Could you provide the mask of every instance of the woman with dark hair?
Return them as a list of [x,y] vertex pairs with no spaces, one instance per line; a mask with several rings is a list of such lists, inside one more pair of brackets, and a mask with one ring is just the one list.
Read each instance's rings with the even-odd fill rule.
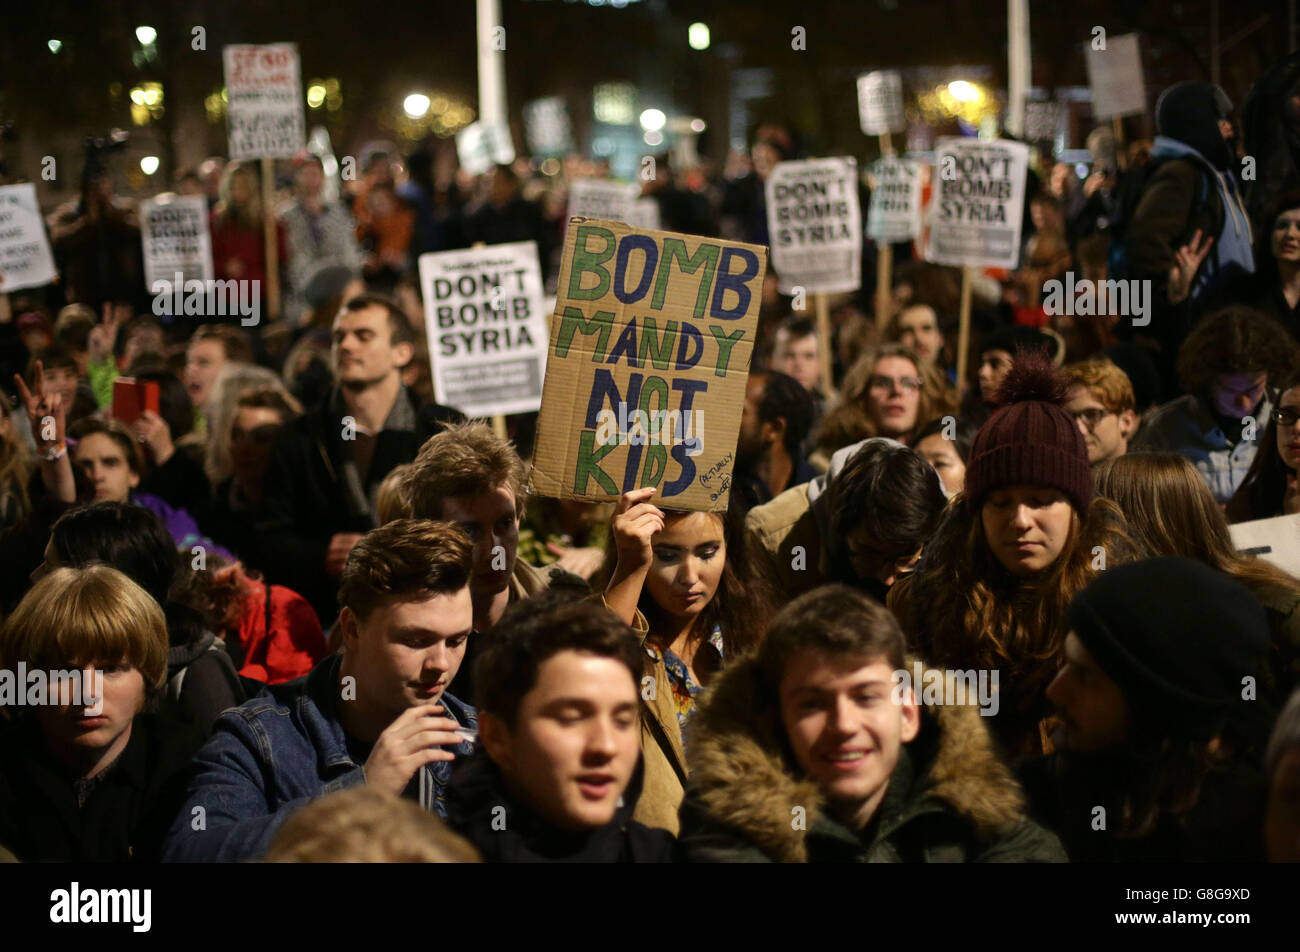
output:
[[710,682],[726,661],[743,653],[759,643],[773,610],[766,582],[747,550],[742,502],[734,492],[726,512],[694,512],[661,509],[653,504],[654,486],[623,494],[612,520],[611,539],[607,549],[604,603],[642,637],[647,659],[642,695],[648,708],[643,717],[643,744],[646,762],[645,784],[636,819],[649,825],[675,831],[687,773],[683,735],[702,687]]
[[1276,321],[1248,307],[1233,305],[1205,316],[1184,340],[1177,359],[1177,373],[1185,395],[1151,410],[1130,446],[1130,451],[1168,451],[1180,454],[1197,466],[1220,504],[1227,504],[1246,476],[1257,453],[1257,433],[1264,430],[1273,407],[1269,391],[1300,364],[1297,346]]
[[1102,462],[1094,469],[1095,492],[1117,503],[1125,515],[1131,536],[1152,556],[1181,556],[1202,562],[1243,584],[1264,606],[1274,635],[1271,661],[1275,680],[1284,697],[1300,680],[1300,580],[1265,560],[1242,555],[1233,543],[1225,516],[1193,466],[1177,454],[1148,453],[1127,455]]
[[193,436],[195,417],[193,405],[186,387],[174,374],[160,371],[135,374],[137,381],[156,383],[159,387],[159,412],[144,411],[131,428],[143,448],[150,464],[142,478],[140,487],[142,491],[160,497],[170,504],[199,516],[206,508],[210,487],[203,465],[204,444]]
[[1300,485],[1296,472],[1300,465],[1300,370],[1296,370],[1284,379],[1269,424],[1260,440],[1260,447],[1242,483],[1227,504],[1225,512],[1230,523],[1244,522],[1300,512]]
[[939,473],[945,492],[951,496],[963,491],[965,483],[966,465],[977,430],[976,426],[963,418],[948,416],[932,420],[918,430],[914,438],[913,447]]
[[1083,433],[1063,409],[1064,381],[1044,356],[1023,353],[1017,357],[995,397],[1000,408],[978,432],[969,457],[964,492],[952,501],[914,571],[895,583],[887,599],[909,637],[929,663],[940,668],[998,671],[1001,705],[990,726],[1008,756],[1050,751],[1046,688],[1057,670],[1067,629],[1064,613],[1071,599],[1099,570],[1140,557],[1140,552],[1126,534],[1123,516],[1112,502],[1095,497]]
[[1235,299],[1248,303],[1279,322],[1295,339],[1300,340],[1300,191],[1292,191],[1281,197],[1272,216],[1269,232],[1255,235],[1255,252],[1256,270],[1245,288],[1238,291]]

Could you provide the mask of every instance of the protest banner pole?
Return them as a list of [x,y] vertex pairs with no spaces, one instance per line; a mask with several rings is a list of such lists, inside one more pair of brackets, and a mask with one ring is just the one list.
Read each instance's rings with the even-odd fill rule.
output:
[[828,297],[825,293],[819,292],[814,295],[814,299],[819,343],[819,351],[822,367],[822,374],[827,396],[834,390],[833,383],[831,349],[831,334]]
[[[892,285],[892,259],[893,255],[892,244],[887,241],[877,242],[877,266],[875,308],[875,319],[877,328],[882,327],[889,314]],[[887,132],[879,135],[880,148],[882,156],[892,157],[894,153],[891,135]]]
[[1127,159],[1124,141],[1124,134],[1122,120],[1120,116],[1112,116],[1112,124],[1115,142],[1117,169],[1122,172],[1127,170]]
[[264,228],[268,321],[274,321],[280,317],[280,300],[278,246],[276,230],[276,221],[273,208],[274,192],[274,160],[264,156],[261,160],[261,172],[263,195],[262,205]]
[[973,268],[967,265],[962,267],[962,276],[957,357],[957,387],[959,395],[963,394],[966,382],[970,331]]

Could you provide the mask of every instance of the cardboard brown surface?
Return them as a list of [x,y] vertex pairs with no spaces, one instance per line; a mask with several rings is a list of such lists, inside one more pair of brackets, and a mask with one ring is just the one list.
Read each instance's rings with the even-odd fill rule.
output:
[[637,487],[659,486],[653,502],[664,508],[717,511],[726,507],[768,253],[762,246],[631,227],[609,220],[570,218],[553,313],[530,491],[541,495],[605,502]]

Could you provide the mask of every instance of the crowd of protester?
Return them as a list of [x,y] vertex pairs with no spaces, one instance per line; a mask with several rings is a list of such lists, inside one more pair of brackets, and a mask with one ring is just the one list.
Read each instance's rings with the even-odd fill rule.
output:
[[[967,387],[957,390],[960,274],[898,246],[886,313],[874,314],[875,287],[832,298],[830,340],[768,274],[739,429],[729,507],[717,513],[671,510],[646,486],[603,506],[531,497],[526,489],[536,414],[508,417],[505,433],[434,401],[415,260],[427,251],[532,239],[552,280],[563,239],[564,190],[525,159],[473,179],[429,152],[371,151],[336,202],[317,156],[294,159],[270,209],[254,166],[214,159],[178,177],[178,191],[208,196],[216,277],[267,283],[266,215],[274,215],[284,314],[250,328],[223,318],[156,317],[146,304],[136,209],[114,192],[111,157],[90,149],[80,197],[48,217],[61,280],[51,288],[0,294],[0,351],[11,393],[0,400],[0,669],[102,672],[101,705],[4,701],[0,713],[0,848],[18,861],[1117,861],[1300,860],[1300,578],[1234,545],[1229,525],[1300,512],[1300,196],[1267,177],[1271,206],[1242,191],[1231,102],[1211,83],[1187,82],[1159,97],[1155,141],[1119,145],[1108,127],[1089,136],[1089,175],[1043,155],[1031,179],[1021,268],[976,275]],[[788,129],[764,125],[727,174],[668,166],[646,187],[666,229],[767,243],[763,183],[775,162],[801,155]],[[1082,284],[1137,280],[1151,289],[1149,321],[1111,301],[1095,315],[1065,314],[1048,304],[1050,283],[1070,274]],[[125,378],[157,385],[158,409],[115,419],[114,384]],[[876,274],[870,240],[861,273]],[[575,159],[566,174],[600,172]]]

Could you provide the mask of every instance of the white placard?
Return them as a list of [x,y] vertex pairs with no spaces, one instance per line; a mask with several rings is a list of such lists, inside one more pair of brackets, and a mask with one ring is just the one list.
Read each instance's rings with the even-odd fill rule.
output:
[[296,45],[290,42],[264,45],[235,45],[223,47],[223,59],[227,97],[227,126],[230,159],[290,158],[305,147],[304,95],[301,85],[299,59]]
[[1233,543],[1240,551],[1263,559],[1294,575],[1300,575],[1300,515],[1287,515],[1278,517],[1235,524],[1229,527]]
[[856,159],[849,157],[778,162],[765,183],[772,268],[777,272],[781,293],[791,294],[797,285],[812,293],[832,293],[856,290],[860,285],[862,229]]
[[523,111],[525,135],[529,150],[535,157],[562,156],[574,150],[572,127],[565,100],[557,96],[535,100],[525,105]]
[[626,183],[603,179],[586,178],[573,180],[569,186],[568,217],[580,217],[619,221],[635,225],[632,219],[637,216],[636,203],[640,196],[640,186],[636,183]]
[[181,196],[168,193],[145,201],[142,205],[140,219],[146,287],[152,290],[156,281],[174,283],[179,272],[183,281],[197,280],[208,281],[215,279],[209,232],[209,214],[206,199],[202,196]]
[[1029,146],[1018,142],[949,137],[936,142],[927,260],[946,265],[1007,268],[1018,268]]
[[58,277],[51,249],[37,201],[34,184],[28,183],[0,187],[0,279],[0,293],[49,284]]
[[529,241],[420,255],[419,268],[425,307],[430,362],[436,401],[475,417],[535,411],[540,409],[548,333],[543,287],[536,243]]
[[1054,139],[1063,122],[1064,104],[1057,102],[1031,102],[1025,104],[1025,111],[1023,136],[1026,141],[1044,141]]
[[906,127],[902,91],[902,82],[900,74],[894,71],[875,71],[858,77],[857,83],[860,124],[863,132],[868,135],[902,132]]
[[508,124],[501,122],[486,122],[480,121],[468,125],[456,134],[456,146],[460,164],[471,176],[485,173],[495,165],[514,163],[515,153],[512,136]]
[[636,198],[633,202],[631,217],[627,222],[634,227],[653,230],[661,230],[660,208],[658,202],[652,197]]
[[903,242],[912,240],[921,234],[922,168],[920,163],[909,159],[881,158],[873,166],[874,187],[871,194],[866,235],[878,242]]
[[1093,50],[1091,43],[1085,44],[1085,56],[1088,79],[1092,97],[1092,112],[1095,119],[1103,119],[1146,112],[1146,94],[1137,33],[1118,36],[1107,37],[1105,50]]

